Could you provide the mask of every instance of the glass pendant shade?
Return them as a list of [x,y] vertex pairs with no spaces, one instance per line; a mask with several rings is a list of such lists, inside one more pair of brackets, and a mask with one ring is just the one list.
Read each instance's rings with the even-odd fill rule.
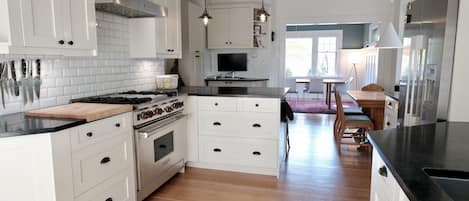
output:
[[207,26],[209,22],[210,18],[211,20],[212,18],[209,14],[207,8],[207,0],[205,0],[205,7],[203,13],[199,18],[200,19],[204,20],[203,21],[204,26]]

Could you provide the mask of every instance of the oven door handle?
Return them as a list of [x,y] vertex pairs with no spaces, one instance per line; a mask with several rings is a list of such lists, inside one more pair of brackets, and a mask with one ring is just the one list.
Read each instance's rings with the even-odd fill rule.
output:
[[174,122],[184,118],[188,115],[181,114],[173,117],[171,117],[163,121],[152,127],[151,126],[151,130],[142,131],[138,131],[139,135],[144,138],[149,138],[154,135],[158,134],[158,132],[155,132],[169,125]]

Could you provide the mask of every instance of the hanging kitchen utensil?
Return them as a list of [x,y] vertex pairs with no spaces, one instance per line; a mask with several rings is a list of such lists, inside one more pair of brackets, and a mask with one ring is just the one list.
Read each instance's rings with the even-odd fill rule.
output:
[[33,67],[33,62],[32,60],[28,60],[27,63],[28,65],[27,69],[28,69],[27,73],[28,91],[28,99],[30,103],[33,103],[34,101],[34,87],[32,71]]
[[17,77],[16,66],[14,65],[16,65],[15,61],[11,61],[11,74],[13,83],[13,87],[12,88],[14,93],[13,93],[17,98],[20,94],[19,89],[19,85]]
[[42,82],[41,77],[41,61],[42,60],[38,59],[36,60],[35,61],[36,65],[35,66],[33,74],[34,74],[33,82],[34,84],[34,90],[37,98],[39,99],[40,97],[40,91]]
[[1,100],[3,108],[5,108],[5,94],[3,86],[3,79],[5,71],[5,66],[3,62],[1,63],[0,64],[0,90]]
[[27,72],[27,65],[25,60],[23,58],[21,61],[21,71],[20,84],[22,91],[23,104],[26,105],[28,102],[27,82],[26,78]]

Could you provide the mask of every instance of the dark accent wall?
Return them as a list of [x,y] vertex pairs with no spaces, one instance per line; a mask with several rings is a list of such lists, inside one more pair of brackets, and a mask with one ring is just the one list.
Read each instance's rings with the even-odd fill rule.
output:
[[364,40],[363,42],[364,37],[365,25],[363,24],[344,24],[342,25],[301,25],[287,26],[287,32],[296,31],[307,31],[330,30],[342,30],[343,32],[343,49],[359,49],[363,48]]

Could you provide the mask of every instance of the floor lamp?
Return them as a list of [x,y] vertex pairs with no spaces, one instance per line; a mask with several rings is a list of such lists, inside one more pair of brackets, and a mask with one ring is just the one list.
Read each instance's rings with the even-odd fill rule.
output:
[[357,69],[356,65],[360,63],[361,63],[361,59],[359,54],[358,53],[350,55],[349,59],[352,64],[352,68],[350,73],[348,74],[351,75],[353,71],[354,74],[352,75],[354,76],[355,84],[355,89],[358,90],[358,84],[359,80],[358,78]]

